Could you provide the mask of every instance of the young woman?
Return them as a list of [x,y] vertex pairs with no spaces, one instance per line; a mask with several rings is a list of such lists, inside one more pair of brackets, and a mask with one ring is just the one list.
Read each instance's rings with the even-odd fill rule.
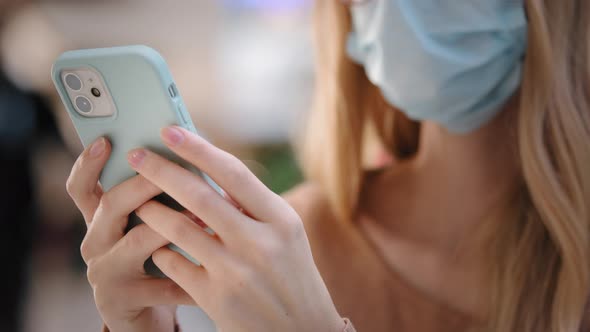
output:
[[[237,159],[180,128],[164,128],[161,136],[172,150],[210,175],[229,194],[224,200],[199,178],[147,150],[130,151],[129,163],[140,175],[103,194],[96,182],[109,153],[109,143],[101,138],[81,155],[68,182],[68,190],[88,222],[88,233],[81,247],[98,308],[107,326],[113,331],[173,331],[175,304],[196,303],[214,320],[221,331],[342,331],[355,325],[358,331],[590,331],[584,320],[590,277],[590,61],[590,3],[583,0],[485,0],[465,1],[375,0],[348,4],[327,0],[316,3],[317,79],[317,104],[311,116],[303,158],[309,181],[281,198],[269,191]],[[150,199],[164,190],[188,209],[180,214]],[[150,255],[170,279],[153,279],[143,274],[143,263]],[[370,173],[366,155],[375,149],[388,152],[388,162]],[[203,263],[200,268],[164,246],[172,241]],[[146,223],[124,234],[128,214],[135,211]],[[218,233],[212,237],[193,221],[196,215]]]

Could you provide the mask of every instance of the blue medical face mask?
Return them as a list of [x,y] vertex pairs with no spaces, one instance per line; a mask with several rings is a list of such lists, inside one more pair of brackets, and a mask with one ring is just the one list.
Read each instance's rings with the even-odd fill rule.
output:
[[380,88],[387,101],[415,120],[429,120],[439,123],[454,133],[467,133],[480,127],[492,119],[520,85],[523,57],[526,45],[526,21],[523,0],[475,0],[453,1],[427,0],[371,0],[365,3],[352,6],[353,29],[348,42],[348,51],[350,58],[363,65],[370,81]]

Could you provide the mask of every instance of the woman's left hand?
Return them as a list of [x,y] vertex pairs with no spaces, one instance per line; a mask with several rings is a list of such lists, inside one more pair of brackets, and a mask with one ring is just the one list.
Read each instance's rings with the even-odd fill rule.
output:
[[130,151],[129,162],[136,171],[165,192],[213,229],[216,234],[212,236],[186,215],[152,200],[135,211],[145,223],[200,262],[200,267],[178,253],[164,247],[153,253],[154,263],[170,278],[180,285],[210,317],[221,331],[302,331],[339,332],[345,325],[337,311],[315,264],[301,219],[288,203],[264,186],[238,158],[217,148],[200,137],[179,127],[167,127],[162,132],[162,138],[171,150],[207,174],[228,193],[235,204],[221,196],[200,177],[152,152],[142,149]]

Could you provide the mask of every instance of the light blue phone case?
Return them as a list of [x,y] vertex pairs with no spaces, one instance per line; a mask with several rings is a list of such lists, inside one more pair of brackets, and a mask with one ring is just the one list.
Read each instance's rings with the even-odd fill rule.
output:
[[[136,175],[127,163],[127,152],[135,148],[142,147],[150,149],[179,164],[198,173],[216,190],[220,192],[219,187],[208,177],[186,163],[174,154],[161,142],[159,134],[161,128],[170,125],[177,125],[196,133],[193,123],[176,88],[166,62],[158,52],[146,46],[137,45],[120,47],[67,51],[59,57],[52,68],[52,79],[85,148],[100,136],[108,137],[112,145],[111,155],[99,179],[105,192],[116,185]],[[80,67],[92,68],[101,74],[114,102],[116,110],[114,115],[106,118],[93,118],[85,117],[77,113],[69,98],[61,78],[62,71],[75,69]],[[146,271],[151,274],[162,275],[152,262],[146,262]],[[194,259],[172,244],[171,248],[196,263]],[[169,89],[175,89],[175,96],[171,96]],[[130,223],[137,223],[134,219],[130,217]]]

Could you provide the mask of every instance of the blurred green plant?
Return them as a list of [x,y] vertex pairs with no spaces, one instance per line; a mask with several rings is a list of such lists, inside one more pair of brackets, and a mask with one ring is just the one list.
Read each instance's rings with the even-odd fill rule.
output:
[[287,191],[299,183],[303,180],[302,172],[298,166],[295,156],[291,147],[286,145],[277,145],[260,147],[255,150],[255,158],[266,171],[258,174],[261,180],[274,192],[280,194]]

